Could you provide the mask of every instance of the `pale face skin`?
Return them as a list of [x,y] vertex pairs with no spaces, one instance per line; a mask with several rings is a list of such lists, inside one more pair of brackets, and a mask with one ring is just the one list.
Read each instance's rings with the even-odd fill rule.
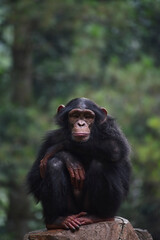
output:
[[92,110],[88,109],[83,109],[78,108],[71,110],[69,113],[69,123],[71,127],[72,135],[72,139],[77,142],[83,142],[88,141],[90,136],[91,130],[91,128],[94,122],[95,118],[95,114]]

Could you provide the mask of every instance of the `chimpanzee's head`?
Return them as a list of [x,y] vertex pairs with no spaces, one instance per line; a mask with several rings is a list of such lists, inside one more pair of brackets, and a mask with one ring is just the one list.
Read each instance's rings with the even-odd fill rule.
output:
[[63,128],[68,129],[70,130],[72,140],[76,141],[77,142],[85,142],[89,140],[92,130],[94,125],[99,125],[106,121],[107,113],[106,109],[100,107],[96,104],[90,100],[86,98],[77,98],[72,100],[66,105],[67,106],[61,105],[59,106],[57,112],[56,119],[58,124],[62,126]]

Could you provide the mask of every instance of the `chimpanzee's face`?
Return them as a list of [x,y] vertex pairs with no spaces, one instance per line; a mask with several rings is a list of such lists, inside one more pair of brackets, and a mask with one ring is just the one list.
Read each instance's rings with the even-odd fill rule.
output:
[[72,139],[77,142],[85,142],[89,140],[91,132],[92,124],[93,126],[95,118],[95,114],[92,110],[88,109],[75,108],[70,111],[68,117],[69,125],[71,129],[71,131]]

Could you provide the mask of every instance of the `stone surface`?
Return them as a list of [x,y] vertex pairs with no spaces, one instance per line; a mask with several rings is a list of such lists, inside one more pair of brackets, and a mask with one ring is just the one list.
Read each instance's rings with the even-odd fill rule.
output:
[[153,240],[152,236],[151,235],[147,230],[144,230],[136,228],[137,229],[134,229],[138,236],[140,240]]
[[150,240],[153,238],[139,238],[132,226],[128,221],[128,220],[118,217],[114,221],[110,221],[102,222],[94,224],[81,226],[79,230],[74,232],[72,232],[69,230],[42,230],[31,232],[25,235],[24,240],[87,240],[118,240],[133,240],[146,239]]

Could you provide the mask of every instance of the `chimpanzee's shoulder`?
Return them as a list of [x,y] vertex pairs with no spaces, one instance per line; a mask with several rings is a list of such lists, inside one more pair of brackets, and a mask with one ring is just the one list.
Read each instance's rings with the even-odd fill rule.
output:
[[50,142],[51,144],[55,144],[60,142],[64,140],[64,133],[62,129],[58,129],[54,130],[51,130],[47,132],[44,138],[44,140]]

